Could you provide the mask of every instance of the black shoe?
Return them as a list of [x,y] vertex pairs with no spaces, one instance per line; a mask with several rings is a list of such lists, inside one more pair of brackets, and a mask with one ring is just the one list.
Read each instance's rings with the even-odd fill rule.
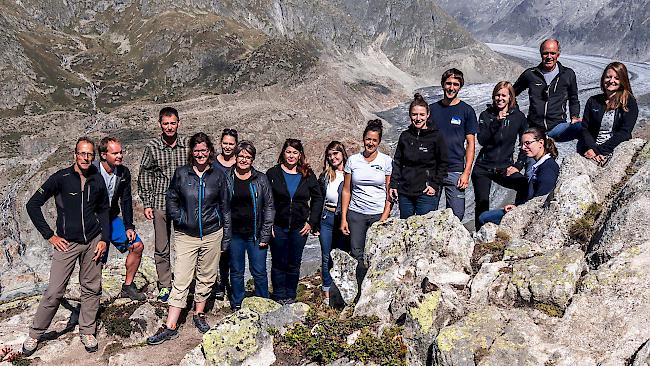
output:
[[136,287],[134,283],[127,285],[123,283],[122,286],[120,297],[128,298],[132,299],[130,300],[142,301],[146,300],[146,295],[140,292],[138,292]]
[[164,323],[156,333],[156,334],[147,338],[147,345],[157,345],[162,343],[168,340],[174,339],[178,337],[178,330],[168,328]]
[[194,324],[201,333],[205,333],[210,330],[211,326],[207,323],[206,316],[204,313],[199,313],[195,315],[193,315],[193,320]]
[[240,305],[231,305],[231,309],[234,313],[235,312],[241,309],[243,307]]
[[225,294],[223,290],[222,289],[218,289],[214,292],[215,298],[216,300],[223,301],[225,297]]

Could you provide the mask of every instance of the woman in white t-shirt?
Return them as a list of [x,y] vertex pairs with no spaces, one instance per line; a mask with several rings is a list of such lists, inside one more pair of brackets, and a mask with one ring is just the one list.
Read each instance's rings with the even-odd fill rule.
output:
[[366,233],[368,229],[373,223],[387,219],[390,214],[392,204],[387,194],[392,172],[392,159],[387,155],[382,153],[377,150],[382,138],[382,123],[379,119],[369,121],[363,133],[364,150],[360,153],[350,156],[344,168],[345,175],[342,193],[342,210],[341,231],[345,234],[350,236],[351,254],[358,261],[357,270],[357,280],[359,287],[367,271],[363,258],[365,249]]
[[348,158],[344,145],[338,141],[332,141],[326,146],[323,170],[319,178],[319,182],[324,200],[323,212],[322,213],[319,234],[319,238],[321,246],[322,269],[321,269],[324,304],[329,305],[330,296],[329,292],[332,282],[330,271],[332,264],[330,252],[333,248],[349,251],[349,237],[343,234],[340,229],[341,223],[341,194],[343,186],[344,176],[343,170]]

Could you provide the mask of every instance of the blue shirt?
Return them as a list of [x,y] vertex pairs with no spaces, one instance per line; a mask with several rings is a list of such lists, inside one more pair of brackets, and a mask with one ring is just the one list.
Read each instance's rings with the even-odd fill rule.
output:
[[213,169],[218,170],[222,172],[226,175],[228,175],[230,168],[231,167],[227,167],[220,163],[219,160],[215,159],[212,165],[213,165]]
[[301,179],[301,174],[297,174],[287,173],[286,171],[282,170],[283,174],[287,187],[290,197],[293,198]]
[[466,135],[476,134],[478,130],[478,124],[475,111],[471,106],[461,100],[457,105],[445,106],[441,101],[429,105],[430,109],[430,116],[427,124],[434,123],[440,131],[446,143],[448,150],[448,172],[463,172],[465,164],[465,147]]

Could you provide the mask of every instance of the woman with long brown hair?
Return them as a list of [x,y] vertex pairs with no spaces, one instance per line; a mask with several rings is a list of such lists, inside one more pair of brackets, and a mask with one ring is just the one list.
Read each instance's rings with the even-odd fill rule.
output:
[[638,118],[638,107],[632,91],[626,66],[620,62],[611,62],[605,69],[601,77],[600,85],[602,93],[589,98],[585,106],[582,120],[585,127],[577,147],[578,152],[588,159],[603,165],[619,144],[630,139],[632,131]]
[[272,298],[281,304],[287,304],[295,301],[303,250],[309,233],[318,230],[323,203],[321,191],[316,177],[306,160],[303,146],[300,140],[290,138],[286,140],[278,158],[278,164],[268,170],[266,174],[271,186],[276,214],[273,227],[273,237],[271,243],[272,264],[271,275],[273,291]]

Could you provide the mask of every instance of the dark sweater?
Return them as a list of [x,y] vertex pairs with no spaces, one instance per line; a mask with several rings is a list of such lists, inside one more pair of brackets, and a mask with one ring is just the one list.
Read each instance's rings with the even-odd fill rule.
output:
[[290,196],[281,166],[278,164],[268,170],[266,174],[272,189],[275,208],[276,212],[274,224],[282,228],[297,229],[302,229],[305,223],[309,223],[313,231],[319,231],[320,218],[323,207],[323,199],[320,187],[316,177],[312,171],[308,176],[301,178],[293,197]]
[[638,108],[637,103],[634,97],[630,97],[628,101],[628,111],[626,112],[621,108],[616,109],[612,131],[612,135],[608,140],[601,144],[596,144],[596,138],[599,132],[604,114],[606,110],[606,100],[604,94],[599,94],[589,98],[585,105],[582,123],[584,126],[579,146],[578,145],[579,153],[583,154],[589,149],[593,149],[598,155],[610,155],[619,144],[630,139],[638,117]]

